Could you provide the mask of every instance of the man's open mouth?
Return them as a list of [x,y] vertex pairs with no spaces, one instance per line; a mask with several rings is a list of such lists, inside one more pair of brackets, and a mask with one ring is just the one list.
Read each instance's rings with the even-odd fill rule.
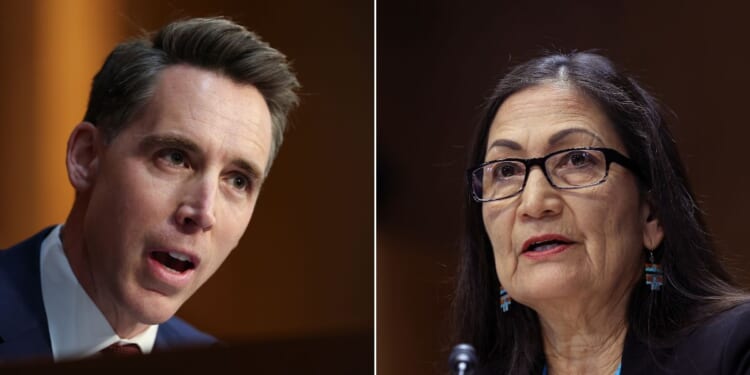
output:
[[154,251],[150,253],[151,258],[164,265],[168,269],[177,273],[183,273],[191,269],[195,268],[195,264],[191,261],[189,256],[174,252]]

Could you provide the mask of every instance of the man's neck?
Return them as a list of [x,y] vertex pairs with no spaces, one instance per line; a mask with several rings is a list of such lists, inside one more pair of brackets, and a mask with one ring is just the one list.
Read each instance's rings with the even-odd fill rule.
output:
[[76,213],[83,210],[76,209],[75,204],[61,230],[60,235],[64,253],[79,284],[101,312],[116,334],[121,338],[129,339],[145,331],[150,326],[127,317],[127,313],[123,313],[113,300],[104,295],[105,290],[97,287],[90,269],[91,265],[89,261],[88,251],[79,233],[83,233],[82,223],[84,218]]

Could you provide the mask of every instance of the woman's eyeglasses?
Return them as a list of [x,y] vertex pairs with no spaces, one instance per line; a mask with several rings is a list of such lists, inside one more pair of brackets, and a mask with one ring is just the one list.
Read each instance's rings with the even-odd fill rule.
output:
[[593,186],[603,183],[607,178],[610,164],[614,162],[632,171],[639,177],[643,178],[633,161],[615,150],[607,148],[574,148],[553,152],[543,157],[528,159],[512,158],[489,161],[469,171],[469,182],[472,188],[473,199],[478,202],[483,202],[500,200],[512,197],[522,192],[526,184],[530,170],[534,166],[539,166],[546,178],[553,187],[560,189],[575,189]]

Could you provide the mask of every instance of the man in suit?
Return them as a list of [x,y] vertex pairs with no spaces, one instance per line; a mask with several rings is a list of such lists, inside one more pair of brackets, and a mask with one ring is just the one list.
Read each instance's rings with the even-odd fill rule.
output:
[[85,118],[69,136],[66,161],[69,180],[76,191],[74,204],[64,224],[51,227],[0,254],[0,361],[37,358],[74,359],[110,353],[162,351],[182,346],[209,345],[217,341],[173,316],[179,308],[217,269],[237,245],[250,220],[261,187],[281,142],[288,112],[296,105],[298,83],[284,56],[244,28],[223,18],[185,20],[172,23],[149,37],[117,45],[95,77]]

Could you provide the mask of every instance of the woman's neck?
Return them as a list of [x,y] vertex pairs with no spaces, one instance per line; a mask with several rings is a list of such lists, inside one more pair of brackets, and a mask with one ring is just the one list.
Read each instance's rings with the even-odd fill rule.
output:
[[551,318],[546,318],[540,313],[544,350],[549,375],[570,374],[614,374],[620,364],[627,331],[627,327],[625,307],[618,303],[591,314],[574,314],[575,318],[571,319],[571,314],[553,314]]

